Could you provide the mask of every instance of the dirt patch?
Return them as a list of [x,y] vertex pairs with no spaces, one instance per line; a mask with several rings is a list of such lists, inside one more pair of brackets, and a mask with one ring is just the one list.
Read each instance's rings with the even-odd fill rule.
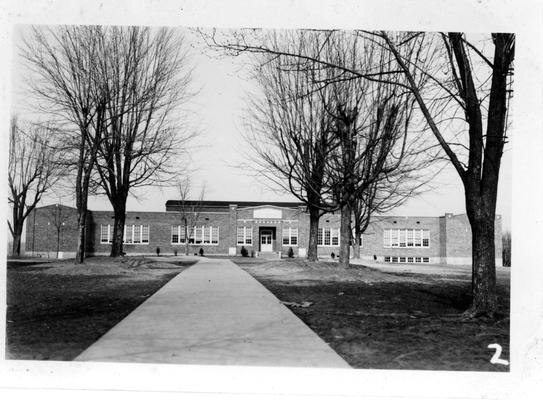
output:
[[313,284],[319,284],[323,281],[330,282],[363,282],[369,284],[380,282],[407,282],[405,281],[425,283],[429,281],[424,277],[414,274],[404,276],[400,274],[390,274],[362,266],[354,265],[347,269],[339,268],[337,262],[323,262],[325,261],[314,262],[298,259],[288,260],[289,259],[247,264],[240,264],[246,271],[254,273],[263,278],[272,278],[279,281],[294,281],[308,285]]
[[181,265],[129,257],[113,260],[106,257],[102,258],[88,258],[85,264],[77,265],[68,260],[32,266],[7,269],[7,295],[6,356],[9,359],[53,360],[72,360],[175,276],[195,262],[185,262]]
[[487,348],[488,344],[497,343],[503,347],[502,359],[509,359],[509,289],[508,280],[498,280],[499,314],[497,318],[472,320],[463,318],[462,313],[468,308],[470,301],[470,282],[465,280],[463,276],[457,280],[442,276],[427,274],[389,274],[369,268],[353,268],[342,270],[334,263],[310,263],[298,260],[292,262],[283,260],[259,265],[243,265],[242,267],[256,278],[281,301],[294,304],[313,303],[308,307],[290,307],[291,311],[301,319],[354,368],[446,370],[507,371],[509,367],[489,363],[495,351]]

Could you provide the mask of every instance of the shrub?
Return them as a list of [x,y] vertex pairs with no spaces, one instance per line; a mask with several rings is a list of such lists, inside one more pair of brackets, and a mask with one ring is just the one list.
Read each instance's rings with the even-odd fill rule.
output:
[[174,249],[174,256],[177,256],[178,251],[176,250],[178,249]]
[[246,248],[243,245],[241,249],[241,254],[243,257],[247,257],[248,256],[248,252]]
[[289,247],[287,254],[288,258],[292,258],[294,257],[294,253],[292,247]]
[[331,258],[334,259],[335,259],[335,254],[333,251],[331,254]]
[[199,255],[202,256],[204,255],[204,251],[203,248],[200,248],[199,251]]

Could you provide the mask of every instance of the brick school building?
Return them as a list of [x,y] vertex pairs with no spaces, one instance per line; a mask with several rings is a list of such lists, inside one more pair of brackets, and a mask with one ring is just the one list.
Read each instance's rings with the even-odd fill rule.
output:
[[[192,223],[189,234],[185,235],[180,201],[168,200],[164,212],[127,212],[126,218],[123,250],[128,255],[156,255],[158,250],[161,255],[184,254],[187,240],[192,255],[203,250],[204,255],[240,255],[243,247],[252,256],[285,257],[291,248],[295,257],[305,257],[307,253],[309,226],[309,216],[303,203],[290,202],[255,202],[217,201],[185,202],[184,207],[190,206]],[[396,216],[375,216],[363,236],[361,242],[361,258],[393,263],[471,264],[471,231],[466,214],[455,215],[448,213],[442,216],[430,217]],[[46,257],[57,257],[57,248],[60,258],[74,257],[77,243],[77,216],[75,208],[59,205],[50,205],[35,209],[27,219],[25,254]],[[89,255],[109,255],[112,240],[114,219],[112,211],[89,211],[85,248]],[[340,233],[340,216],[338,212],[321,216],[318,234],[318,253],[321,259],[339,255]],[[495,223],[496,264],[502,266],[501,217],[497,216]]]

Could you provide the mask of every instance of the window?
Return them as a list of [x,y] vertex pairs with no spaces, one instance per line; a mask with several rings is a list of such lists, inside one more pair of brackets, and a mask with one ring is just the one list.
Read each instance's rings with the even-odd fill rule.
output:
[[180,243],[180,237],[179,232],[180,226],[178,225],[172,225],[171,228],[171,243],[174,244]]
[[133,228],[133,242],[134,244],[138,244],[141,243],[141,225],[134,225]]
[[384,262],[391,263],[389,262],[395,263],[399,263],[397,262],[404,263],[429,263],[431,258],[427,257],[407,257],[401,256],[397,257],[385,256],[384,258]]
[[148,244],[149,242],[149,233],[150,235],[149,225],[142,225],[141,243],[144,244]]
[[125,225],[124,236],[124,244],[149,244],[149,225]]
[[325,227],[327,228],[319,228],[318,233],[317,242],[318,246],[339,246],[339,228],[331,228]]
[[385,229],[383,232],[383,244],[385,248],[392,247],[410,248],[415,247],[429,247],[430,237],[429,229]]
[[174,244],[185,244],[185,227],[180,225],[172,225],[171,228],[171,243]]
[[102,223],[100,233],[100,243],[112,243],[113,233],[113,226],[108,224],[104,225]]
[[252,245],[252,239],[253,231],[252,227],[238,227],[237,230],[237,244],[240,245]]
[[124,238],[124,243],[130,244],[134,242],[132,242],[133,230],[133,226],[131,225],[125,225]]
[[[219,242],[219,228],[210,226],[195,226],[192,230],[192,235],[189,235],[189,244],[212,245],[217,245]],[[171,244],[185,244],[185,227],[181,225],[172,225],[171,230]]]
[[282,241],[283,245],[288,245],[297,246],[298,242],[298,229],[289,227],[290,228],[284,228],[282,237],[283,237]]

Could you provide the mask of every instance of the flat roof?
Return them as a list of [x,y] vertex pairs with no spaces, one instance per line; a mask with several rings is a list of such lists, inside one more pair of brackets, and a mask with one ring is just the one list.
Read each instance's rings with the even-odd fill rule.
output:
[[[187,206],[198,206],[202,208],[229,208],[230,205],[236,205],[239,207],[251,207],[266,206],[266,205],[279,207],[290,208],[297,208],[306,204],[299,202],[276,202],[254,201],[221,201],[205,200],[201,201],[195,200],[187,200],[183,203]],[[182,200],[168,200],[166,203],[166,208],[172,208],[179,207],[183,202]]]

